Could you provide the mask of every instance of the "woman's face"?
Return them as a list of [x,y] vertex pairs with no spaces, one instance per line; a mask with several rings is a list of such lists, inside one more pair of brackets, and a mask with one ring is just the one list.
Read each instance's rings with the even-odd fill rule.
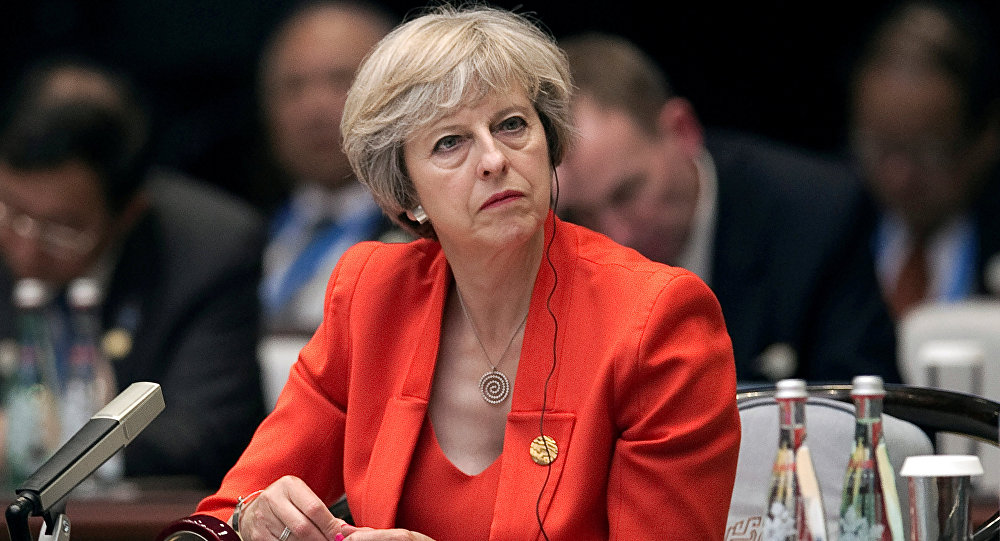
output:
[[493,92],[417,131],[404,145],[405,164],[420,201],[442,244],[446,246],[472,242],[477,245],[501,247],[527,240],[540,231],[548,213],[552,181],[552,171],[544,129],[534,108],[523,90],[504,93]]

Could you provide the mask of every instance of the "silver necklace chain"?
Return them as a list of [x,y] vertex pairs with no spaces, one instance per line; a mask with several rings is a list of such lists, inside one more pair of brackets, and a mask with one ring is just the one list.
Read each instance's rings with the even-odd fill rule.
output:
[[456,291],[461,308],[491,369],[480,378],[480,390],[484,400],[491,405],[498,404],[506,400],[510,392],[510,383],[505,374],[498,369],[519,333],[526,323],[529,313],[525,314],[524,318],[513,334],[510,340],[496,363],[493,363],[468,311],[461,293],[456,285]]

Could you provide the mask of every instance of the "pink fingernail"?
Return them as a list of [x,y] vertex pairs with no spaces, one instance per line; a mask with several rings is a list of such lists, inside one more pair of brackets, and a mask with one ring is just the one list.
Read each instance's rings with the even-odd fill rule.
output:
[[334,541],[344,541],[344,539],[345,539],[343,534],[337,533],[334,539]]

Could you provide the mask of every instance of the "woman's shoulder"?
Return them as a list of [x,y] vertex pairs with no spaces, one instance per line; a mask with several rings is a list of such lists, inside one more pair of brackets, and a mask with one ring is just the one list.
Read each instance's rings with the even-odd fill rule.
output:
[[432,271],[435,266],[440,264],[443,259],[440,243],[429,239],[418,239],[407,242],[362,241],[355,244],[345,251],[338,261],[336,274],[342,278],[372,280],[388,279],[397,280],[407,274],[415,276],[425,276]]
[[599,233],[567,223],[567,242],[575,240],[576,250],[572,273],[572,281],[575,294],[588,298],[599,298],[611,295],[615,299],[612,305],[621,306],[633,302],[642,305],[649,305],[663,299],[666,292],[668,297],[674,297],[682,291],[685,296],[692,295],[714,300],[714,294],[706,283],[694,273],[686,269],[650,260],[635,250],[624,246]]
[[433,240],[421,238],[414,240],[396,242],[376,240],[358,242],[347,249],[341,257],[340,262],[362,261],[374,258],[387,262],[395,260],[400,261],[413,261],[427,258],[432,259],[436,257],[440,251],[440,244]]
[[635,250],[620,244],[602,234],[578,225],[562,222],[569,230],[568,234],[576,239],[576,253],[579,266],[584,270],[588,269],[597,274],[611,277],[620,275],[624,277],[631,275],[662,275],[665,279],[685,275],[694,275],[687,270],[651,260]]

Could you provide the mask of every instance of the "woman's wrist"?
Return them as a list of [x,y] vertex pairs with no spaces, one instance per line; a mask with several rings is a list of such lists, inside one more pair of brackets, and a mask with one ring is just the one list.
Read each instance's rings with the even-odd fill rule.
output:
[[264,489],[259,489],[245,496],[239,497],[230,521],[233,528],[238,534],[240,531],[240,522],[245,508],[262,493]]

